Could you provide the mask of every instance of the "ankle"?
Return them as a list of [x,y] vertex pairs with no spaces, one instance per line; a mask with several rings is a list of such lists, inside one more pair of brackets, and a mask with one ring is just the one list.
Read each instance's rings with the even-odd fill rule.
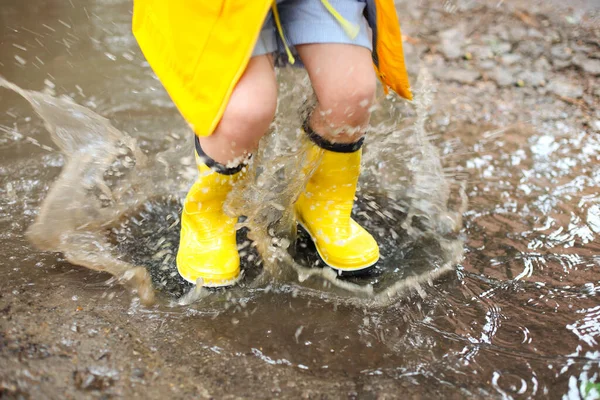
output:
[[354,141],[349,141],[345,140],[341,141],[337,141],[329,135],[327,136],[319,134],[313,130],[310,124],[310,119],[306,119],[303,125],[303,130],[311,141],[317,146],[322,149],[338,153],[352,153],[361,149],[364,142],[364,135],[354,135]]
[[246,166],[252,154],[245,153],[226,162],[219,162],[205,152],[201,145],[199,138],[195,134],[195,148],[198,159],[208,167],[219,174],[228,175],[232,175],[241,171]]

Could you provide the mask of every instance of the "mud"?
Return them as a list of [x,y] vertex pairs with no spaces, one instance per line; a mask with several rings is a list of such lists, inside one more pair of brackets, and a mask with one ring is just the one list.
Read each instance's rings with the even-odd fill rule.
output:
[[[110,275],[74,266],[61,254],[36,250],[25,237],[48,191],[67,161],[25,101],[8,91],[0,91],[0,194],[0,236],[2,243],[0,298],[0,395],[9,398],[110,398],[114,397],[177,398],[406,398],[457,397],[488,398],[598,398],[600,315],[598,311],[600,207],[598,56],[600,52],[597,3],[581,1],[566,7],[547,2],[424,2],[398,2],[410,72],[413,79],[425,68],[434,76],[426,127],[454,177],[468,177],[469,208],[464,214],[465,257],[455,271],[381,308],[359,307],[290,285],[257,287],[237,294],[218,293],[208,301],[173,308],[168,301],[183,294],[182,285],[171,279],[159,293],[158,305],[148,308]],[[86,1],[79,4],[38,0],[3,4],[0,23],[0,74],[21,87],[66,95],[110,120],[117,128],[130,133],[148,155],[178,144],[185,126],[138,51],[129,29],[131,3],[124,1]],[[126,226],[144,214],[154,227],[178,211],[176,200],[150,202],[153,208],[128,217],[125,227],[112,233],[125,262],[151,260],[150,248],[161,238]],[[415,109],[397,100],[381,101],[388,114],[404,122],[417,117]],[[419,261],[419,246],[407,240],[392,257],[403,262]],[[176,230],[167,238],[176,242]],[[153,276],[155,284],[165,277]]]

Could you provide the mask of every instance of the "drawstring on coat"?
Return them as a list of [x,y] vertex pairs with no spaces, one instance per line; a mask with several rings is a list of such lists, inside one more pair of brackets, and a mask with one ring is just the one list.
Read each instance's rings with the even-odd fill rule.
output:
[[[328,0],[321,0],[321,2],[326,9],[336,20],[341,26],[345,32],[351,39],[355,39],[359,32],[360,28],[357,24],[352,24],[347,20],[330,4]],[[272,9],[274,19],[277,29],[285,48],[289,63],[294,65],[295,59],[284,36],[284,34],[277,7],[276,0],[273,0]]]

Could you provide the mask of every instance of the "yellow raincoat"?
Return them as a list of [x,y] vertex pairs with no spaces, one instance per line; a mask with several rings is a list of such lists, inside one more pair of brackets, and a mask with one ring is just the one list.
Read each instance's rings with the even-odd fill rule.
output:
[[[224,112],[234,88],[245,70],[273,0],[134,0],[133,32],[146,58],[183,116],[198,136],[208,136],[215,130]],[[404,98],[412,99],[403,54],[400,29],[393,0],[367,0],[367,18],[373,31],[374,46],[373,55],[374,67],[386,91],[390,88]]]

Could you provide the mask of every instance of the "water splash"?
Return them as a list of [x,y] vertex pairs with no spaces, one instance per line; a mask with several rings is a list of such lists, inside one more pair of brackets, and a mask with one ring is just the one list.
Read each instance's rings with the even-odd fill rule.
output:
[[114,222],[127,211],[143,202],[145,198],[143,191],[136,187],[131,180],[115,179],[112,188],[106,178],[117,176],[118,167],[131,170],[134,162],[141,168],[149,161],[137,146],[134,139],[113,127],[108,120],[73,102],[67,97],[57,98],[38,92],[24,90],[0,77],[0,85],[17,93],[27,100],[42,119],[53,141],[67,158],[67,163],[61,174],[50,190],[33,225],[27,231],[28,238],[42,250],[62,252],[69,262],[96,270],[108,272],[132,287],[146,304],[154,302],[154,295],[148,273],[145,268],[120,261],[114,249],[103,234],[106,226]]
[[[461,216],[466,206],[464,183],[445,170],[439,151],[425,129],[426,112],[431,102],[429,77],[424,73],[415,101],[416,117],[402,128],[394,117],[372,128],[366,146],[358,212],[362,221],[378,231],[384,223],[394,239],[387,244],[388,253],[417,247],[422,256],[418,266],[408,257],[404,265],[387,265],[376,279],[342,280],[330,268],[313,268],[294,257],[296,238],[293,204],[303,189],[307,178],[302,172],[309,144],[300,131],[299,110],[308,103],[310,90],[306,78],[285,93],[279,101],[279,111],[270,134],[264,137],[243,182],[232,191],[224,208],[230,215],[244,215],[238,227],[245,230],[261,260],[252,262],[262,268],[255,277],[246,279],[248,288],[262,288],[274,285],[290,285],[304,289],[306,294],[327,292],[330,299],[376,307],[384,305],[411,291],[423,294],[422,285],[451,270],[462,256],[462,241],[457,234],[462,224]],[[157,268],[133,262],[110,237],[109,230],[122,226],[121,234],[139,237],[123,221],[137,223],[136,215],[165,210],[152,208],[155,201],[178,204],[190,182],[189,152],[192,138],[153,156],[144,153],[133,138],[113,127],[108,120],[77,104],[67,97],[58,98],[38,92],[24,90],[0,78],[0,85],[16,92],[25,98],[43,120],[52,139],[67,158],[66,166],[44,200],[38,217],[26,234],[39,249],[62,252],[70,263],[113,274],[119,281],[129,284],[145,304],[153,303],[155,295],[152,283]],[[151,259],[162,259],[160,285],[177,278],[174,270],[175,239],[169,242],[162,235],[151,248],[154,252]],[[211,296],[202,288],[194,288],[175,303],[185,305]],[[177,235],[178,213],[174,213],[168,228],[160,227],[159,233]]]

